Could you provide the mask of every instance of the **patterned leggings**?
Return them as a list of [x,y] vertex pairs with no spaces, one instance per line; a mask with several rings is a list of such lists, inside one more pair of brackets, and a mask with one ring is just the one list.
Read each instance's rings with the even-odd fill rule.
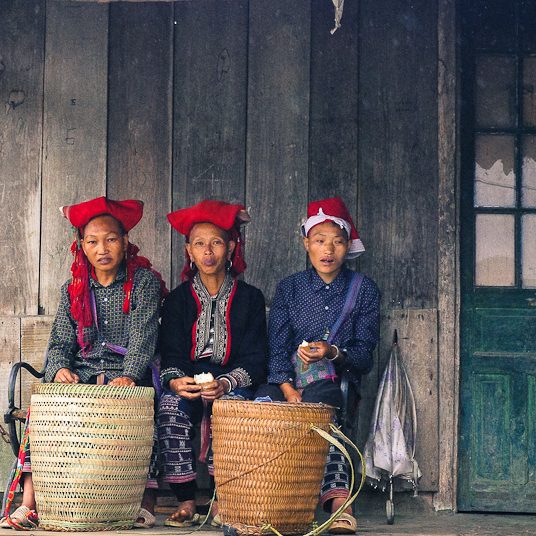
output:
[[[179,492],[177,485],[196,481],[196,461],[193,448],[193,439],[194,425],[202,421],[205,407],[200,399],[190,401],[166,390],[160,400],[157,418],[157,425],[161,462],[162,481],[169,484],[178,496]],[[251,389],[241,388],[227,394],[222,398],[233,399],[251,399],[253,394]],[[212,476],[214,472],[212,451],[209,447],[207,458],[208,472]],[[206,411],[210,412],[212,406],[208,406]]]

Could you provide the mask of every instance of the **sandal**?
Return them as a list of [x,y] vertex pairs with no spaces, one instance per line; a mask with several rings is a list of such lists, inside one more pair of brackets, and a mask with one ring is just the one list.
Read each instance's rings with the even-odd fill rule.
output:
[[200,523],[201,517],[198,513],[194,513],[188,510],[184,509],[179,509],[164,521],[164,526],[179,527],[190,527],[196,525]]
[[355,534],[357,530],[357,521],[355,517],[349,514],[342,512],[337,518],[330,526],[328,530],[329,534]]
[[0,528],[13,528],[16,530],[32,530],[37,528],[38,524],[38,517],[35,510],[31,510],[26,506],[22,505],[15,510],[12,514],[2,518],[0,521]]
[[[138,513],[137,519],[133,526],[135,528],[150,528],[154,527],[156,521],[156,517],[149,511],[142,507]],[[142,519],[144,521],[138,521],[138,519]]]
[[223,526],[223,523],[219,514],[217,514],[213,516],[210,522],[210,525],[213,527],[217,527],[219,528]]

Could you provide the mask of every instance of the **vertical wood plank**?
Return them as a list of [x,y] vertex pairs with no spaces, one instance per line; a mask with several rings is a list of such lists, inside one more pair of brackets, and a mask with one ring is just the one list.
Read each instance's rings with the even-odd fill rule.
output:
[[[33,316],[21,318],[21,361],[25,361],[40,371],[44,367],[47,347],[54,316]],[[30,405],[31,389],[31,385],[36,382],[39,381],[26,371],[21,370],[21,408],[26,408]]]
[[0,3],[0,99],[2,106],[0,117],[0,215],[0,227],[3,231],[0,240],[0,250],[2,257],[2,276],[0,280],[0,314],[36,314],[38,309],[39,229],[42,119],[43,65],[44,43],[44,13],[41,2],[32,0],[6,0]]
[[[381,375],[384,370],[390,354],[394,330],[398,332],[399,347],[401,359],[405,366],[414,395],[417,414],[417,446],[415,456],[423,475],[419,485],[420,491],[437,491],[439,468],[438,456],[439,446],[438,424],[439,418],[437,340],[437,309],[407,309],[405,310],[390,310],[383,315],[381,337],[379,349]],[[371,413],[360,412],[360,418],[364,422],[359,436],[366,438],[374,404],[369,402],[363,409]]]
[[[248,2],[244,0],[206,0],[201,8],[196,2],[179,2],[175,4],[174,117],[173,192],[173,209],[182,208],[208,198],[224,199],[229,202],[244,202],[245,166],[245,147],[247,68]],[[173,266],[174,286],[178,283],[184,260],[182,237],[173,231]]]
[[439,162],[438,267],[439,359],[439,491],[434,498],[434,506],[439,510],[456,508],[458,431],[457,420],[458,413],[459,357],[459,290],[457,282],[459,281],[458,222],[458,202],[459,180],[457,128],[458,121],[457,104],[456,15],[455,0],[438,0],[438,142]]
[[140,199],[144,201],[144,216],[141,222],[130,234],[130,239],[139,246],[143,255],[147,256],[166,281],[170,281],[171,254],[170,245],[170,227],[165,217],[171,207],[172,54],[173,34],[173,5],[169,3],[156,4],[152,3],[142,4],[120,3],[110,5],[108,155],[107,194],[114,199]]
[[[0,411],[4,414],[8,408],[7,396],[9,375],[11,366],[20,359],[20,318],[9,316],[7,317],[0,317],[0,393],[2,393],[0,405]],[[6,481],[8,477],[10,468],[14,462],[14,458],[11,445],[7,444],[4,440],[0,439],[0,489],[5,489]]]
[[359,226],[366,242],[367,253],[360,259],[361,268],[377,281],[382,292],[384,306],[391,308],[413,307],[428,308],[437,306],[437,187],[438,181],[437,158],[437,1],[393,2],[389,0],[366,0],[360,3],[359,132]]
[[268,303],[272,298],[277,282],[284,277],[305,267],[305,255],[299,236],[299,225],[306,212],[308,173],[308,132],[311,4],[307,1],[299,0],[294,2],[250,0],[250,9],[246,191],[247,206],[251,208],[252,222],[247,232],[248,248],[256,260],[248,265],[247,280],[264,290]]
[[333,26],[333,4],[324,0],[312,0],[311,23],[311,63],[310,74],[311,80],[309,146],[309,200],[314,200],[341,195],[354,218],[356,216],[357,204],[357,164],[358,142],[357,136],[358,68],[358,2],[354,1],[345,3],[341,29],[331,36],[330,30]]
[[107,122],[107,64],[108,6],[103,4],[48,0],[47,5],[45,69],[43,190],[42,197],[42,239],[40,289],[40,311],[46,313],[55,312],[59,299],[59,286],[68,277],[71,258],[69,247],[73,237],[72,230],[57,208],[105,194]]

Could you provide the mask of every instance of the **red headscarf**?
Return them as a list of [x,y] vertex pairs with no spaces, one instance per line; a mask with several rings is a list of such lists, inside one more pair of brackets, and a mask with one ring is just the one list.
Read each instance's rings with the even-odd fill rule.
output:
[[[74,260],[71,267],[72,279],[68,287],[70,297],[72,318],[77,322],[77,339],[83,353],[87,352],[88,348],[83,336],[83,330],[93,324],[93,320],[90,301],[89,278],[89,263],[80,243],[84,227],[97,216],[110,215],[120,223],[125,232],[129,232],[140,220],[143,214],[143,202],[136,200],[114,201],[103,196],[95,199],[74,205],[61,207],[61,211],[76,229],[77,235],[71,247]],[[138,255],[139,249],[136,245],[129,243],[125,257],[126,265],[126,281],[123,286],[125,296],[123,304],[123,312],[129,315],[130,309],[134,275],[138,268],[146,268],[151,270],[160,281],[162,298],[168,293],[165,283],[159,273],[152,269],[152,265],[148,259]]]
[[302,226],[302,234],[306,237],[311,229],[315,226],[326,221],[331,221],[346,231],[349,239],[349,246],[346,258],[351,259],[355,258],[366,251],[360,238],[357,229],[347,208],[343,201],[339,196],[318,201],[313,201],[308,204],[307,213],[307,217]]
[[[250,222],[250,217],[243,205],[237,204],[231,204],[216,200],[205,200],[193,206],[177,210],[167,215],[170,225],[188,239],[191,230],[196,223],[210,223],[226,231],[230,239],[236,243],[231,259],[232,263],[231,274],[235,277],[244,271],[247,266],[243,257],[242,245],[243,241],[240,231],[240,225]],[[190,267],[191,259],[186,251],[186,258],[184,267],[181,273],[182,280],[191,279],[196,272]]]

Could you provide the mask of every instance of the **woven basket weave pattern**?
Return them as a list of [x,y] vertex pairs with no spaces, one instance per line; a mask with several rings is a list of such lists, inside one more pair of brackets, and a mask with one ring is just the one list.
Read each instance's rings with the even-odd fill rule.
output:
[[283,534],[295,534],[304,532],[311,528],[317,503],[329,444],[311,429],[312,424],[327,431],[333,418],[333,408],[317,404],[265,403],[226,400],[214,402],[212,422],[215,477],[220,515],[224,523],[233,527],[241,534],[256,535],[271,532],[263,526],[270,524]]
[[30,420],[31,459],[35,492],[41,527],[47,530],[76,531],[108,530],[132,527],[138,512],[146,482],[153,441],[154,411],[154,392],[152,388],[138,387],[131,388],[87,385],[35,384],[32,392]]

